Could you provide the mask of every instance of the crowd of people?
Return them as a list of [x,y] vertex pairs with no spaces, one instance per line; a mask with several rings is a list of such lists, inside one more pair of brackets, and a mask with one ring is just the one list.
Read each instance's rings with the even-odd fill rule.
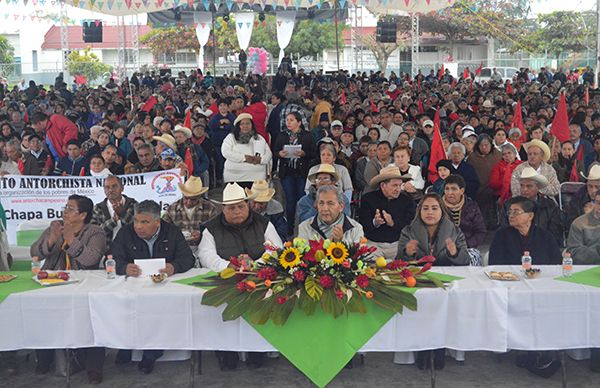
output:
[[[278,246],[295,236],[357,242],[364,236],[386,260],[435,256],[437,265],[519,264],[526,250],[536,264],[560,264],[564,250],[570,252],[576,264],[600,264],[600,99],[589,75],[544,69],[535,76],[524,68],[511,81],[497,78],[480,84],[468,69],[458,79],[449,73],[414,77],[376,72],[349,75],[344,70],[330,74],[283,69],[271,77],[228,75],[217,77],[197,71],[171,76],[150,72],[94,88],[85,85],[69,88],[61,75],[46,88],[31,81],[28,88],[0,88],[0,174],[103,176],[106,200],[94,205],[87,197],[70,196],[61,221],[54,221],[31,248],[31,254],[44,260],[44,270],[98,269],[106,256],[113,255],[119,275],[138,276],[140,272],[133,259],[164,257],[167,264],[163,272],[170,276],[199,266],[219,271],[227,267],[231,256],[250,261],[261,257],[266,240]],[[157,202],[123,196],[123,184],[118,175],[164,170],[178,168],[187,180],[179,186],[183,197],[162,212]],[[91,383],[101,383],[105,349],[94,348],[77,350],[73,370],[86,369]],[[551,129],[561,92],[566,95],[569,121],[569,140],[560,142]],[[557,365],[547,352],[524,355],[519,361],[533,372],[542,375]],[[138,369],[150,374],[162,351],[145,351]],[[37,351],[37,374],[49,373],[53,351]],[[219,352],[217,356],[222,369],[236,369],[238,353]],[[16,374],[17,366],[14,353],[3,353],[3,364]],[[591,370],[600,372],[600,351],[592,349]],[[131,363],[131,351],[119,350],[116,364]],[[9,269],[11,258],[5,246],[0,252],[2,269]],[[446,157],[432,152],[438,130]],[[248,365],[261,366],[264,354],[250,354]],[[436,350],[435,367],[443,367],[443,354]],[[522,126],[515,126],[515,114],[522,118]],[[420,368],[430,359],[420,354]],[[219,199],[206,197],[211,188]]]

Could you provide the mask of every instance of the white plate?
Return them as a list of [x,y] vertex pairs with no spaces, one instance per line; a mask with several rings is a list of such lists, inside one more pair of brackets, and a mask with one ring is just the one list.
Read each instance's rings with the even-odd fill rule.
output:
[[503,281],[517,281],[521,280],[518,274],[513,273],[515,272],[507,271],[490,271],[493,272],[506,272],[510,273],[516,277],[517,278],[512,279],[508,279],[494,278],[492,277],[490,272],[488,272],[484,271],[485,275],[490,279],[492,280]]
[[67,281],[52,283],[43,283],[39,278],[38,280],[37,275],[32,277],[32,280],[44,287],[59,286],[76,283],[80,281],[77,279],[73,279],[72,277]]

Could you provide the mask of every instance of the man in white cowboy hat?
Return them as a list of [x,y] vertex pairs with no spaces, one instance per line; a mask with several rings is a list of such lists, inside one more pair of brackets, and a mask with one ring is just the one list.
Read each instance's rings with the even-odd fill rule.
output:
[[600,191],[600,164],[594,164],[590,167],[587,177],[582,173],[580,173],[582,177],[586,179],[586,186],[579,189],[572,197],[570,201],[568,201],[564,209],[565,215],[565,225],[568,226],[578,217],[591,211],[594,207],[592,202],[596,192]]
[[287,240],[287,221],[282,204],[273,198],[275,192],[275,188],[270,188],[268,182],[265,180],[257,180],[253,182],[251,189],[246,188],[245,190],[248,196],[253,198],[250,202],[250,206],[253,211],[269,219],[277,231],[282,240]]
[[169,206],[163,216],[165,221],[175,224],[181,229],[183,234],[191,248],[196,254],[201,235],[201,224],[207,221],[219,213],[221,207],[206,199],[202,195],[207,192],[208,188],[204,186],[202,180],[198,177],[192,176],[183,184],[179,183],[178,185],[183,197]]
[[412,221],[415,215],[416,205],[411,196],[402,190],[402,184],[412,179],[410,174],[402,175],[398,167],[394,165],[385,167],[371,180],[370,185],[377,189],[362,196],[359,214],[359,221],[363,227],[365,233],[365,237],[369,240],[369,244],[378,248],[377,254],[383,256],[388,260],[392,260],[397,256],[398,242],[402,229]]
[[172,149],[175,151],[177,150],[175,138],[172,135],[168,134],[163,134],[160,136],[153,136],[153,140],[157,141],[156,142],[155,151],[158,156],[163,150],[164,150],[168,148]]
[[[297,204],[296,215],[297,221],[296,225],[316,215],[317,211],[315,207],[316,193],[319,188],[323,186],[334,185],[339,181],[339,176],[334,166],[327,164],[320,164],[315,172],[308,175],[308,180],[311,184],[308,193],[301,197]],[[348,216],[350,216],[350,203],[347,197],[344,195],[344,213]]]
[[[520,172],[519,181],[520,195],[525,197],[536,203],[536,209],[534,223],[539,227],[551,233],[555,238],[558,245],[562,247],[563,241],[563,234],[562,215],[560,210],[554,199],[544,195],[542,191],[548,184],[547,178],[539,173],[531,167],[526,167]],[[509,200],[504,204],[501,222],[504,225],[508,225],[508,211],[512,202]]]
[[328,239],[332,241],[342,241],[348,244],[359,243],[364,234],[361,224],[347,216],[343,213],[344,207],[344,195],[338,191],[336,187],[332,185],[320,187],[317,191],[315,205],[318,214],[300,223],[298,230],[298,237],[306,239]]
[[526,167],[531,167],[541,175],[542,175],[547,179],[548,183],[545,188],[540,192],[550,197],[554,197],[558,195],[560,190],[560,183],[557,177],[556,172],[552,166],[547,163],[551,155],[550,148],[542,141],[535,139],[523,144],[528,156],[528,160],[515,168],[511,177],[511,191],[513,196],[521,195],[519,178]]

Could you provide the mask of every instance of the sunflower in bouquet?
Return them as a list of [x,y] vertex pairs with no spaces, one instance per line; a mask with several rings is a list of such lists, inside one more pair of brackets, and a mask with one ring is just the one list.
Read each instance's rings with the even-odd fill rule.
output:
[[364,238],[358,243],[336,242],[325,239],[308,240],[297,238],[287,242],[281,248],[267,242],[265,246],[265,252],[260,259],[250,262],[230,258],[231,265],[217,275],[208,278],[206,283],[196,283],[202,286],[215,286],[204,294],[202,304],[214,306],[227,305],[222,314],[224,320],[232,320],[244,315],[246,319],[255,324],[265,324],[270,318],[276,325],[284,324],[295,307],[308,315],[313,315],[317,307],[336,318],[345,313],[366,313],[368,300],[388,310],[401,313],[404,307],[415,311],[417,307],[417,301],[413,294],[407,291],[405,287],[444,287],[443,283],[427,273],[435,259],[429,256],[413,261],[395,260],[388,262],[382,257],[375,257],[376,248],[367,246]]

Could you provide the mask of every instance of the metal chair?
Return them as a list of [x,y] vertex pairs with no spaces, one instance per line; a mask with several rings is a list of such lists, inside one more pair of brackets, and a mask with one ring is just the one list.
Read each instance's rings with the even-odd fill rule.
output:
[[586,185],[585,183],[581,182],[564,182],[560,185],[559,200],[559,206],[562,212],[564,208],[572,198],[573,195],[579,191],[582,187]]

